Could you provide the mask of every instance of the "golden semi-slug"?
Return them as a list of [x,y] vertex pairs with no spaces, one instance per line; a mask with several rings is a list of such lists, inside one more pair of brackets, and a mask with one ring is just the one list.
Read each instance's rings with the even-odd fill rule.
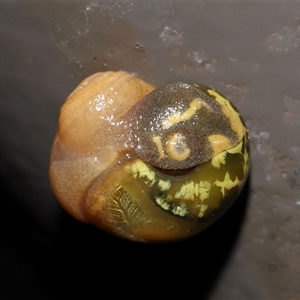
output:
[[74,217],[82,222],[91,223],[117,236],[134,241],[149,242],[159,242],[183,239],[193,235],[204,229],[222,215],[238,196],[244,186],[249,170],[249,149],[248,132],[240,114],[231,102],[214,90],[204,86],[179,82],[166,85],[156,89],[141,79],[120,71],[97,73],[84,80],[67,99],[60,112],[59,126],[53,145],[50,166],[50,179],[55,194],[62,206]]

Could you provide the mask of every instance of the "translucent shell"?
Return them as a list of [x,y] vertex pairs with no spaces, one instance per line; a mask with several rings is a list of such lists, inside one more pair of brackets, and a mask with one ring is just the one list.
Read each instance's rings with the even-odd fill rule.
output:
[[247,178],[249,170],[249,146],[247,130],[236,108],[225,98],[214,90],[196,84],[174,83],[156,89],[140,79],[123,72],[106,72],[96,74],[84,80],[68,98],[61,110],[58,131],[53,145],[50,168],[50,178],[53,189],[62,206],[73,216],[83,222],[89,222],[117,236],[135,241],[150,242],[170,241],[187,238],[204,229],[222,215],[238,196]]

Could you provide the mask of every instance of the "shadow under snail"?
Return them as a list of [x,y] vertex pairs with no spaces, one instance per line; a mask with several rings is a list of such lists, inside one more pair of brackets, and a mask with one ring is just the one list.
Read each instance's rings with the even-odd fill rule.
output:
[[204,86],[179,82],[166,85],[157,89],[140,79],[122,71],[97,73],[84,80],[67,99],[60,112],[59,127],[53,144],[50,167],[50,178],[53,190],[62,206],[75,218],[86,223],[91,223],[110,233],[129,240],[145,242],[161,242],[184,239],[201,231],[220,217],[239,195],[246,181],[249,170],[249,149],[248,132],[240,114],[230,101],[214,90]]

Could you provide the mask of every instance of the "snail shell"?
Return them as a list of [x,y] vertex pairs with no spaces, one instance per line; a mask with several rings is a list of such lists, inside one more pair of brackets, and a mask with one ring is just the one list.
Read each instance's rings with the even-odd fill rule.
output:
[[89,222],[113,234],[130,240],[156,242],[182,239],[191,236],[204,229],[222,215],[238,196],[247,178],[249,170],[249,150],[248,133],[240,114],[230,101],[212,89],[195,84],[173,83],[157,89],[140,79],[123,72],[106,72],[96,74],[84,80],[67,99],[61,110],[58,129],[52,149],[50,168],[50,178],[53,189],[62,206],[73,216],[83,222]]

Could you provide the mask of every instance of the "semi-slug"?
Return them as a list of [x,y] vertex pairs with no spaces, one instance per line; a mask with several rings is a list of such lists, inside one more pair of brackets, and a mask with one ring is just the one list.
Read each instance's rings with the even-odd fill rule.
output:
[[201,85],[176,82],[157,88],[134,76],[121,71],[97,73],[84,80],[67,99],[61,109],[58,129],[53,145],[50,166],[50,179],[55,194],[62,206],[74,217],[82,222],[91,223],[110,233],[129,240],[145,242],[159,242],[183,239],[198,233],[219,218],[240,194],[248,175],[250,166],[248,132],[240,114],[231,102],[213,89]]

